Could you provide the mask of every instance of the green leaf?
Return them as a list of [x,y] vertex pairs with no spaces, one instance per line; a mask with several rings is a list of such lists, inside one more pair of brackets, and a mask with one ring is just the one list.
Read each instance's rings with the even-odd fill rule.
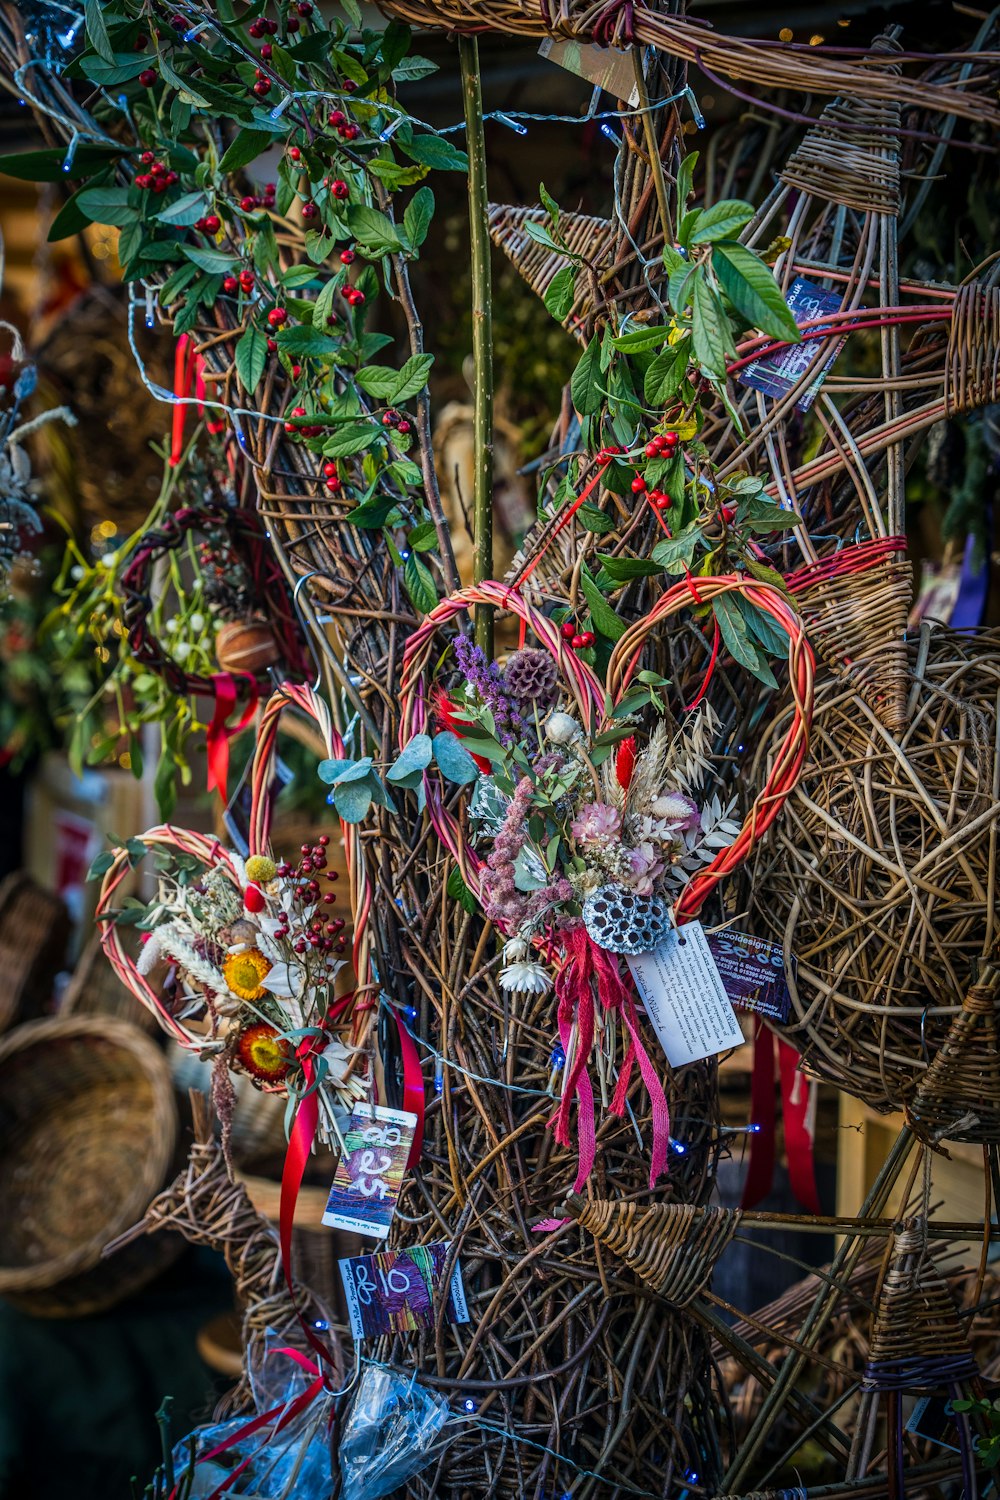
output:
[[477,906],[474,896],[466,884],[459,868],[455,865],[449,874],[446,886],[447,895],[454,900],[470,915],[475,913]]
[[362,18],[360,8],[356,0],[340,0],[341,7],[348,17],[352,24],[356,29],[360,29],[362,25]]
[[77,195],[76,202],[80,211],[88,216],[90,222],[123,227],[137,217],[137,210],[128,205],[128,189],[111,185],[98,187],[86,188]]
[[426,58],[418,55],[411,55],[401,60],[393,69],[393,78],[398,81],[415,81],[431,75],[439,70],[439,65]]
[[675,313],[679,316],[683,314],[691,298],[691,293],[696,277],[700,276],[700,269],[697,264],[685,263],[681,267],[671,273],[668,280],[668,300]]
[[727,354],[732,343],[727,315],[720,301],[708,284],[703,271],[699,267],[699,273],[694,281],[692,339],[693,352],[696,361],[702,368],[721,380],[725,379]]
[[421,484],[423,477],[419,466],[409,459],[403,458],[393,461],[388,467],[387,473],[403,488],[411,488]]
[[125,54],[117,53],[112,61],[106,61],[95,55],[85,57],[80,60],[80,70],[92,82],[106,88],[134,80],[149,64],[148,58],[142,54]]
[[235,347],[235,360],[238,376],[246,392],[251,395],[257,388],[265,370],[268,356],[267,335],[261,330],[251,327],[241,337]]
[[595,337],[589,343],[583,355],[577,364],[571,379],[571,394],[575,408],[581,416],[591,415],[599,411],[602,401],[602,391],[600,383],[601,365],[601,352],[600,339]]
[[[88,189],[83,188],[72,194],[59,210],[51,224],[46,238],[48,243],[54,243],[79,233],[91,223],[90,219],[81,209],[78,202],[80,193]],[[124,265],[131,257],[122,246],[122,235],[119,241],[119,257]],[[141,239],[141,226],[135,221],[129,228],[136,228]]]
[[664,570],[658,563],[650,559],[607,556],[601,555],[599,559],[610,578],[617,582],[623,582],[639,577],[655,576]]
[[84,11],[87,35],[96,52],[105,61],[112,64],[115,60],[115,56],[102,10],[100,0],[85,0]]
[[432,742],[434,758],[444,777],[451,782],[462,785],[478,779],[480,772],[472,757],[452,731],[445,730],[435,735]]
[[397,508],[399,502],[394,496],[378,495],[361,502],[348,514],[351,524],[362,529],[380,529]]
[[209,206],[208,196],[203,192],[191,192],[183,196],[155,215],[158,222],[169,225],[192,226],[204,215]]
[[616,521],[592,503],[586,502],[579,509],[576,514],[576,518],[586,531],[598,534],[606,534],[612,532],[616,529]]
[[581,575],[581,587],[588,604],[595,630],[608,639],[616,642],[624,634],[627,627],[604,598],[595,581],[584,571]]
[[702,211],[696,227],[690,237],[690,244],[699,245],[733,237],[753,216],[755,210],[751,205],[740,200],[724,199]]
[[645,350],[662,344],[668,337],[671,331],[667,326],[656,325],[631,330],[612,339],[614,347],[625,352],[633,352]]
[[434,169],[468,171],[468,156],[445,137],[433,135],[420,135],[407,142],[397,139],[398,147],[412,159]]
[[558,226],[559,216],[560,212],[558,206],[553,198],[548,192],[543,183],[539,184],[539,195],[542,203],[546,209],[554,226]]
[[354,762],[346,759],[325,759],[318,764],[317,773],[320,780],[327,784],[334,784],[342,774],[353,766]]
[[652,360],[645,373],[643,385],[644,398],[649,406],[664,406],[682,384],[687,372],[689,353],[689,341],[685,337],[675,345],[666,348]]
[[435,203],[433,191],[428,187],[421,187],[406,206],[403,218],[403,229],[409,246],[413,249],[418,249],[424,242],[433,216]]
[[435,607],[438,601],[437,590],[433,576],[428,567],[416,553],[411,553],[404,567],[404,586],[415,609],[421,614],[427,614]]
[[293,290],[301,288],[316,280],[318,276],[315,266],[301,265],[291,267],[280,275],[282,283],[287,289]]
[[327,281],[317,297],[312,309],[312,323],[314,328],[321,332],[327,333],[328,329],[327,318],[332,315],[334,300],[339,289],[337,278],[334,277]]
[[409,778],[422,775],[423,771],[430,765],[434,752],[433,742],[430,736],[423,734],[417,734],[410,739],[393,764],[386,772],[386,780],[394,784],[401,784]]
[[769,655],[781,658],[787,658],[789,647],[789,638],[784,628],[767,613],[740,593],[733,596],[750,633],[761,645]]
[[770,269],[746,247],[734,242],[717,244],[712,249],[712,267],[719,282],[731,302],[751,326],[772,337],[791,342],[800,342],[800,332]]
[[412,551],[433,551],[437,544],[437,532],[433,521],[428,520],[421,523],[412,529],[407,536],[407,547]]
[[290,356],[306,356],[334,360],[339,352],[339,342],[327,334],[311,326],[303,325],[298,327],[284,328],[279,332],[276,340],[280,349]]
[[233,252],[222,251],[215,248],[185,245],[184,250],[185,257],[201,270],[211,274],[223,274],[231,271],[235,263],[235,256]]
[[524,232],[532,239],[543,246],[559,253],[563,253],[562,248],[554,238],[547,226],[531,219],[526,219],[521,226]]
[[378,427],[372,422],[346,424],[324,443],[323,450],[324,456],[332,458],[352,456],[370,447],[378,434]]
[[274,138],[271,132],[254,128],[246,128],[239,131],[219,162],[219,171],[224,174],[234,173],[247,165],[268,149]]
[[420,392],[427,383],[428,376],[435,355],[424,353],[412,356],[405,362],[399,373],[399,382],[391,399],[397,403],[405,402]]
[[683,211],[692,191],[693,174],[699,158],[699,152],[693,151],[684,157],[680,165],[677,175],[677,201],[679,208]]
[[115,855],[109,851],[104,851],[96,856],[88,870],[87,879],[91,880],[102,876],[114,865]]
[[364,204],[356,204],[348,206],[346,218],[351,232],[360,244],[375,248],[381,252],[387,248],[394,251],[402,249],[402,242],[394,225],[387,215],[374,208]]
[[701,531],[695,522],[671,538],[665,538],[658,542],[652,550],[652,558],[670,573],[679,574],[684,573],[685,563],[689,566],[695,555],[701,539]]
[[365,780],[342,782],[332,788],[333,804],[340,818],[348,824],[359,824],[368,813],[372,799],[372,790]]
[[746,503],[746,522],[752,531],[758,534],[768,534],[789,529],[801,523],[801,517],[794,510],[783,507],[768,500],[755,498]]
[[377,399],[392,403],[394,399],[394,393],[400,380],[400,371],[391,367],[376,365],[370,365],[358,371],[355,378],[359,387]]
[[47,182],[64,181],[71,177],[77,179],[85,177],[121,159],[123,152],[118,148],[87,144],[82,144],[77,147],[70,173],[64,173],[63,168],[67,153],[66,148],[53,148],[0,155],[0,173],[28,182]]
[[733,659],[767,685],[773,687],[777,686],[773,673],[750,638],[740,610],[730,594],[720,594],[713,599],[712,606],[715,617],[718,622],[724,643]]
[[377,157],[367,161],[366,170],[378,178],[390,192],[419,182],[428,175],[430,168],[417,164],[403,165],[387,157]]
[[577,271],[574,266],[570,265],[561,268],[551,280],[543,295],[543,302],[549,314],[561,323],[568,315],[574,303]]

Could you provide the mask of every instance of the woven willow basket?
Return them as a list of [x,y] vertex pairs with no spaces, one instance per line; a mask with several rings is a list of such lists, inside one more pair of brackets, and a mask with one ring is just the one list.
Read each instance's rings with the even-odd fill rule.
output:
[[143,1216],[151,1197],[161,1188],[173,1165],[178,1133],[178,1116],[168,1068],[162,1053],[143,1032],[121,1019],[73,1016],[34,1021],[18,1028],[0,1043],[0,1295],[36,1317],[74,1317],[105,1310],[143,1286],[177,1254],[179,1242],[171,1237],[132,1246],[105,1263],[101,1259],[105,1245]]

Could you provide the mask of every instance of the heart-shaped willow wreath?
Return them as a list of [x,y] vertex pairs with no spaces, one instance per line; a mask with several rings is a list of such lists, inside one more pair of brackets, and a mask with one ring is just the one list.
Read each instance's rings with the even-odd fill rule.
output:
[[[485,913],[509,939],[500,984],[513,988],[520,982],[541,994],[548,983],[542,966],[528,963],[525,933],[550,964],[558,953],[554,983],[560,1039],[566,1063],[562,1099],[554,1121],[558,1143],[570,1146],[569,1114],[573,1097],[578,1100],[579,1160],[577,1191],[589,1174],[596,1153],[593,1092],[586,1069],[595,1034],[609,1014],[620,1018],[626,1034],[625,1051],[611,1110],[624,1112],[634,1066],[638,1066],[653,1106],[652,1186],[666,1165],[670,1121],[659,1073],[644,1049],[633,991],[623,982],[616,954],[638,952],[661,941],[669,925],[694,919],[720,880],[740,867],[775,818],[800,775],[807,751],[813,697],[814,659],[800,619],[782,591],[751,578],[726,576],[680,582],[669,589],[643,619],[626,629],[610,657],[606,690],[590,667],[568,647],[559,627],[509,587],[494,581],[466,588],[438,604],[406,644],[401,681],[400,747],[423,734],[436,710],[429,699],[429,672],[437,630],[478,604],[513,613],[522,621],[522,643],[529,632],[554,665],[563,692],[583,721],[556,711],[543,725],[536,708],[534,731],[524,718],[508,722],[506,754],[494,736],[494,758],[504,764],[497,809],[493,816],[493,851],[484,862],[470,846],[440,777],[424,772],[425,803],[435,829]],[[738,831],[733,824],[723,846],[683,884],[669,908],[654,894],[665,873],[653,842],[629,849],[622,833],[630,779],[646,753],[662,768],[669,763],[663,755],[622,743],[629,729],[615,721],[653,631],[684,609],[710,608],[715,598],[736,593],[766,614],[787,636],[793,711],[763,786]],[[534,789],[551,773],[559,778],[561,764],[585,767],[592,783],[567,833],[575,852],[560,864],[561,835],[543,835],[556,854],[525,868],[529,821],[546,822],[533,808]],[[662,777],[652,770],[653,838],[683,852],[683,828],[699,824],[699,810],[682,791],[655,793]],[[473,753],[485,746],[475,706],[465,689],[465,704],[451,705],[452,722]],[[486,694],[502,692],[510,669],[476,659],[473,672]],[[603,876],[593,876],[588,900],[579,877],[591,878],[578,850],[589,847]],[[517,722],[528,739],[537,736],[539,757],[535,764],[517,750]],[[597,930],[609,910],[618,914],[617,943]],[[552,684],[552,666],[532,671],[532,682]],[[573,781],[561,783],[547,806],[553,809]],[[609,767],[608,754],[615,739],[621,747]],[[484,777],[469,807],[476,818],[476,796],[490,778]],[[666,729],[657,730],[662,748]]]
[[[335,943],[318,920],[326,871],[325,837],[298,869],[274,862],[270,848],[271,790],[280,715],[291,705],[316,722],[326,755],[335,757],[344,751],[326,705],[308,686],[285,683],[263,708],[252,766],[249,853],[245,862],[213,837],[163,823],[143,834],[138,842],[161,857],[159,895],[147,911],[139,904],[119,909],[115,904],[135,862],[136,844],[115,850],[103,879],[97,911],[103,949],[119,979],[184,1049],[216,1051],[268,1093],[299,1093],[298,1071],[326,1080],[346,1103],[367,1091],[355,1074],[353,1062],[371,1015],[349,997],[334,999]],[[187,1002],[205,1013],[197,1030],[187,1026],[149,978],[157,958],[172,962],[183,981]],[[130,957],[121,939],[122,914],[131,911],[143,918],[149,935],[137,960]],[[355,830],[344,825],[353,911],[365,902],[356,882]],[[355,932],[355,962],[364,940]]]

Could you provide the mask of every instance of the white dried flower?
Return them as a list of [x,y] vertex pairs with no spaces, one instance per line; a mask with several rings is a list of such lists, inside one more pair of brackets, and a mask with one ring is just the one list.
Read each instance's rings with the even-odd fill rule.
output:
[[531,962],[514,962],[502,969],[499,978],[500,986],[506,991],[526,994],[543,995],[553,986],[550,974],[542,965]]
[[156,965],[161,955],[161,950],[159,940],[155,934],[150,933],[143,944],[140,952],[136,961],[136,968],[138,973],[143,976],[147,976]]
[[576,719],[566,713],[557,711],[550,715],[545,724],[544,729],[546,738],[553,744],[571,744],[582,737],[582,730]]
[[524,960],[528,957],[530,946],[527,940],[520,936],[515,936],[506,942],[503,949],[503,959],[506,964],[510,964]]

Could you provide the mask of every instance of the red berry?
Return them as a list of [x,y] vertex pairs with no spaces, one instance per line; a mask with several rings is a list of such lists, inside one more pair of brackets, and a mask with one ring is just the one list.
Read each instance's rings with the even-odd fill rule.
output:
[[582,647],[587,648],[593,645],[596,638],[594,632],[588,630],[581,633],[579,639]]
[[335,474],[325,479],[324,483],[326,488],[333,493],[338,492],[341,488],[341,481]]
[[150,173],[155,177],[165,176],[167,169],[164,163],[155,160],[150,167]]
[[244,904],[247,910],[253,913],[258,913],[264,910],[266,906],[266,899],[263,893],[256,884],[250,883],[246,888],[244,894]]
[[344,199],[348,197],[350,190],[348,184],[344,180],[337,179],[332,182],[331,189],[334,197],[338,199]]
[[250,23],[248,29],[248,33],[251,38],[257,39],[265,34],[265,29],[264,24],[259,18]]
[[147,174],[142,173],[135,176],[134,180],[135,186],[143,190],[150,188],[154,179]]
[[151,165],[155,160],[155,156],[153,152],[148,150],[142,152],[139,159],[143,165]]
[[302,207],[301,212],[303,219],[312,220],[318,216],[318,209],[314,202],[305,202]]
[[301,149],[297,146],[294,145],[289,148],[288,154],[291,160],[298,161],[301,157]]
[[348,93],[353,93],[357,86],[354,80],[350,79],[344,79],[341,84],[342,91]]
[[574,633],[571,641],[571,645],[574,650],[582,649],[586,643],[585,633]]
[[205,231],[210,234],[217,234],[221,227],[221,221],[217,214],[210,214],[204,218],[203,222]]
[[175,170],[171,170],[166,173],[164,180],[168,187],[174,185],[179,179],[179,175]]
[[145,33],[139,33],[135,38],[133,46],[136,51],[143,51],[148,46],[149,38]]
[[263,60],[270,60],[273,54],[273,49],[271,43],[263,43],[260,50],[260,55]]
[[349,265],[353,263],[356,257],[355,250],[347,248],[340,252],[340,260],[342,264]]
[[277,351],[278,346],[275,340],[271,338],[267,338],[267,348],[269,353],[273,353]]
[[343,127],[341,133],[343,139],[347,141],[352,141],[356,139],[360,133],[360,127],[352,123]]
[[160,194],[166,191],[169,185],[168,181],[166,177],[152,177],[152,188],[155,193]]
[[222,290],[226,293],[231,295],[236,293],[239,288],[239,281],[235,276],[229,275],[224,278],[222,285]]
[[577,632],[575,624],[571,621],[567,620],[560,626],[560,634],[563,640],[572,641]]
[[141,86],[148,89],[153,87],[157,80],[157,75],[154,69],[149,68],[144,70],[138,75],[138,80]]
[[270,92],[272,85],[270,80],[266,78],[262,78],[253,84],[253,92],[259,97],[264,97]]
[[721,506],[721,515],[724,521],[728,524],[732,522],[736,514],[735,508],[731,506]]
[[337,466],[334,461],[328,460],[323,465],[322,471],[325,477],[329,478],[337,475]]
[[670,450],[675,449],[679,441],[678,433],[671,431],[663,435],[663,445],[665,449]]
[[646,458],[652,458],[656,457],[660,450],[659,445],[655,440],[652,440],[645,445],[644,451]]
[[174,13],[170,18],[169,23],[174,30],[186,30],[188,24],[186,18],[178,13]]
[[280,327],[288,320],[288,314],[286,309],[281,306],[276,306],[269,311],[267,315],[269,324],[276,329]]
[[292,365],[292,376],[297,379],[301,374],[301,365],[297,363]]
[[636,475],[631,482],[631,489],[634,494],[642,494],[646,489],[646,481],[644,477],[640,475]]
[[352,288],[345,290],[345,296],[352,307],[353,306],[365,304],[365,294],[358,288]]
[[303,17],[307,17],[312,14],[313,6],[309,0],[300,0],[296,5],[296,9],[299,15]]
[[239,275],[239,281],[241,288],[248,293],[254,287],[254,273],[248,269],[243,269]]
[[252,212],[258,205],[258,201],[256,197],[252,195],[245,195],[241,200],[240,207],[245,212]]
[[278,30],[278,22],[273,19],[262,19],[261,23],[266,33],[273,36],[277,34]]
[[297,16],[289,16],[286,21],[286,29],[289,34],[293,34],[300,29],[301,23]]
[[338,109],[329,113],[328,118],[328,123],[336,129],[347,123],[347,118],[345,114]]
[[649,497],[655,509],[659,511],[671,509],[672,501],[670,496],[660,491],[653,491]]
[[397,429],[398,433],[405,435],[409,433],[411,429],[411,425],[408,421],[404,419],[397,424]]

